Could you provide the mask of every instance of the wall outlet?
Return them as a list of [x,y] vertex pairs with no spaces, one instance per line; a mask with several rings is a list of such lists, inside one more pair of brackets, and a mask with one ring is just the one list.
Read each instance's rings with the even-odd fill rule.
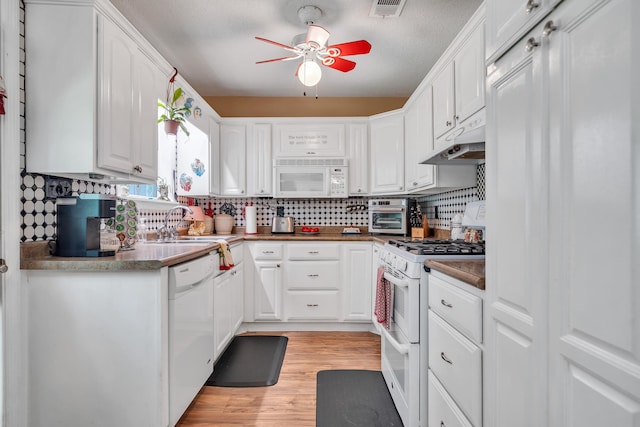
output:
[[45,193],[46,199],[54,199],[58,197],[72,196],[72,184],[70,179],[54,177],[45,177]]

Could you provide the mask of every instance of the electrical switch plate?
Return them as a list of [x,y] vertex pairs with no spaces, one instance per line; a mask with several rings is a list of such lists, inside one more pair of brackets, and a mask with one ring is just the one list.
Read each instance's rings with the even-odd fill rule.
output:
[[58,197],[72,196],[72,185],[70,179],[54,177],[45,177],[45,195],[47,199],[54,199]]

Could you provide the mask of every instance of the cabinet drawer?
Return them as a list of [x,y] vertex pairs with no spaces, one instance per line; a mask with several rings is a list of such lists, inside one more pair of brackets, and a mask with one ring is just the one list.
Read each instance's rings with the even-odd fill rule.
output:
[[428,426],[465,427],[474,427],[467,419],[447,392],[431,371],[428,372]]
[[429,310],[429,367],[464,413],[474,425],[480,425],[482,412],[481,404],[482,376],[482,362],[481,349],[454,329],[431,310]]
[[288,260],[339,260],[339,245],[318,245],[288,244]]
[[465,291],[460,289],[433,275],[429,275],[429,304],[430,308],[453,326],[465,336],[477,343],[482,343],[482,299]]
[[298,292],[292,291],[288,291],[286,295],[286,300],[285,307],[287,320],[337,320],[339,316],[339,295],[337,291],[302,291]]
[[287,263],[286,268],[286,283],[288,289],[331,289],[338,290],[340,282],[340,261],[297,261]]
[[254,260],[278,260],[282,259],[283,255],[283,248],[282,244],[255,244],[252,248],[252,253]]

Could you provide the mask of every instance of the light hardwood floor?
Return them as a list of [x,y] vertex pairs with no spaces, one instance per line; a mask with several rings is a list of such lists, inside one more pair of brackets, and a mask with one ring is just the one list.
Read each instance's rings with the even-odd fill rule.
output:
[[274,386],[242,388],[214,387],[204,387],[178,423],[179,427],[198,426],[233,427],[243,426],[270,427],[315,427],[316,375],[318,371],[330,369],[359,369],[380,370],[380,336],[366,332],[268,332],[261,335],[283,335],[288,337],[288,343],[278,382]]

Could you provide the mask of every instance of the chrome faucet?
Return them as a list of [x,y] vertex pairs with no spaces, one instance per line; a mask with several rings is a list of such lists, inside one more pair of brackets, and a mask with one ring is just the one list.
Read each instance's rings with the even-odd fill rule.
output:
[[185,206],[181,205],[177,205],[168,210],[166,214],[164,219],[163,224],[157,231],[157,237],[159,241],[164,241],[175,240],[177,237],[177,232],[175,227],[168,227],[168,221],[172,213],[177,209],[181,209],[191,214],[193,214],[192,208]]

